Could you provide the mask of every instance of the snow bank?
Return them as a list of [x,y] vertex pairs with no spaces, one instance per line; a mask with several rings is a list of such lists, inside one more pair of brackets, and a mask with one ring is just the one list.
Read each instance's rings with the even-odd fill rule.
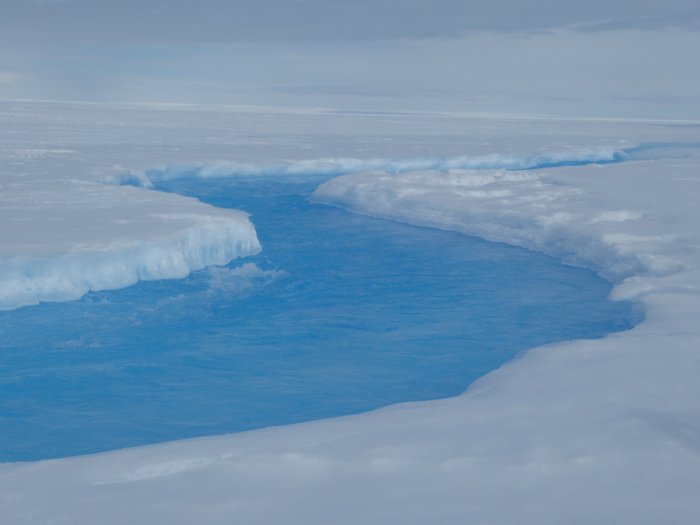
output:
[[398,173],[419,170],[433,170],[444,171],[454,169],[501,169],[518,170],[571,165],[602,164],[621,162],[628,159],[637,149],[599,148],[513,156],[499,154],[449,157],[445,158],[381,159],[328,158],[274,163],[233,163],[204,164],[188,166],[166,166],[147,170],[143,172],[129,172],[108,177],[105,182],[112,184],[126,184],[143,187],[152,187],[156,182],[184,178],[210,178],[236,176],[300,176],[309,175],[336,176],[345,174],[370,171],[392,173]]
[[111,187],[98,184],[69,181],[54,183],[50,187],[34,182],[19,182],[5,185],[0,196],[0,221],[3,225],[0,248],[0,311],[47,301],[62,301],[76,299],[90,291],[114,289],[129,286],[139,281],[183,277],[194,271],[210,265],[223,265],[235,258],[255,254],[261,249],[254,228],[244,212],[216,209],[193,199],[132,188]]
[[652,256],[631,245],[636,237],[611,232],[603,234],[591,225],[614,225],[617,233],[621,223],[640,220],[642,213],[636,210],[591,212],[572,204],[581,197],[581,189],[543,173],[525,172],[451,170],[446,172],[428,171],[397,174],[367,173],[342,176],[322,184],[311,197],[312,202],[336,206],[358,213],[407,222],[416,225],[453,230],[499,242],[503,242],[548,253],[570,263],[594,268],[607,278],[617,281],[638,273],[664,274],[679,269],[680,263],[659,255]]

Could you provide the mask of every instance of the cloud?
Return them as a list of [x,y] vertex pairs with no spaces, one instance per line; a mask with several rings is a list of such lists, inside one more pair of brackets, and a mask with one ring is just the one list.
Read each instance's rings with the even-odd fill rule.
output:
[[70,0],[30,0],[30,3],[40,6],[47,5],[65,3],[72,1]]
[[0,71],[0,85],[6,85],[13,84],[18,81],[19,75],[15,73],[7,71]]
[[468,38],[356,43],[330,43],[324,46],[308,43],[244,44],[160,49],[147,46],[107,55],[68,57],[53,56],[22,82],[21,96],[35,98],[133,102],[239,104],[264,106],[319,107],[379,111],[406,111],[421,110],[681,118],[699,118],[700,98],[696,87],[700,82],[700,71],[690,66],[700,45],[700,32],[680,31],[624,31],[613,32],[563,31],[527,35],[479,34]]
[[698,68],[693,68],[700,39],[700,2],[694,0],[418,0],[125,0],[1,0],[3,15],[0,20],[0,65],[9,72],[0,77],[4,96],[102,101],[210,103],[369,109],[489,111],[515,113],[551,113],[698,117]]
[[700,28],[700,4],[695,0],[522,0],[279,0],[76,0],[3,0],[3,15],[0,19],[0,43],[29,46],[84,45],[194,44],[217,44],[255,42],[342,42],[461,37],[480,32],[515,33],[578,27],[600,31],[621,29]]

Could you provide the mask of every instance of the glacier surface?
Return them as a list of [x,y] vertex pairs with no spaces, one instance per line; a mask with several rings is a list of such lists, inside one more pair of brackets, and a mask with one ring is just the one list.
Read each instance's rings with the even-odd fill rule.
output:
[[[0,465],[0,515],[7,523],[231,523],[573,523],[696,523],[700,514],[696,488],[700,485],[700,358],[700,232],[700,157],[692,151],[664,158],[652,154],[625,162],[521,171],[435,170],[436,166],[347,174],[318,188],[314,199],[362,213],[465,232],[554,254],[569,262],[594,267],[615,282],[614,297],[636,300],[644,310],[646,319],[632,330],[595,341],[575,341],[533,349],[472,385],[463,395],[444,400],[396,405],[366,414],[232,435],[183,441],[88,456],[33,463]],[[277,165],[317,158],[395,159],[501,155],[525,156],[547,152],[618,150],[651,143],[697,144],[700,126],[694,122],[582,121],[374,115],[285,114],[245,111],[218,112],[98,106],[6,104],[0,107],[2,184],[18,184],[12,203],[34,201],[41,211],[40,192],[74,180],[73,190],[62,193],[62,213],[78,210],[72,224],[96,224],[96,235],[69,233],[50,257],[58,258],[98,239],[102,248],[113,242],[99,210],[74,207],[98,181],[126,173],[144,174],[155,165]],[[136,188],[101,186],[119,220],[129,220],[132,200],[145,195],[164,204],[173,197]],[[26,255],[21,232],[36,232],[36,246],[55,238],[32,225],[39,212],[12,223],[13,243],[3,243],[3,261]],[[146,238],[153,241],[188,230],[181,225]],[[220,210],[200,208],[205,217],[219,216]],[[129,233],[135,241],[144,241],[137,228]],[[3,235],[12,216],[3,215]]]

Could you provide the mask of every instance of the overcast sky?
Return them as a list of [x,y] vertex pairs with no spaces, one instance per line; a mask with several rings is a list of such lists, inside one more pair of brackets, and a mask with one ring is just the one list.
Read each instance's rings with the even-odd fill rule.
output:
[[430,0],[0,0],[0,97],[113,101],[249,104],[383,110],[437,110],[689,118],[700,118],[700,2],[696,0]]

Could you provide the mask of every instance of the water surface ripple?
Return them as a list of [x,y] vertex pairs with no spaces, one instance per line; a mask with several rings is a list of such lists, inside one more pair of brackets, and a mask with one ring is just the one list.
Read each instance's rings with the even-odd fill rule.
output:
[[461,393],[469,384],[529,347],[568,339],[593,338],[631,327],[630,305],[606,301],[611,285],[587,270],[566,266],[545,255],[452,233],[354,215],[338,209],[308,203],[306,199],[320,180],[240,177],[234,179],[169,181],[158,188],[194,196],[216,205],[250,211],[264,249],[261,254],[223,268],[210,268],[179,281],[145,282],[120,291],[92,293],[77,302],[38,305],[0,314],[0,461],[29,460],[81,454],[182,438],[238,431],[360,412],[397,402],[440,398]]

